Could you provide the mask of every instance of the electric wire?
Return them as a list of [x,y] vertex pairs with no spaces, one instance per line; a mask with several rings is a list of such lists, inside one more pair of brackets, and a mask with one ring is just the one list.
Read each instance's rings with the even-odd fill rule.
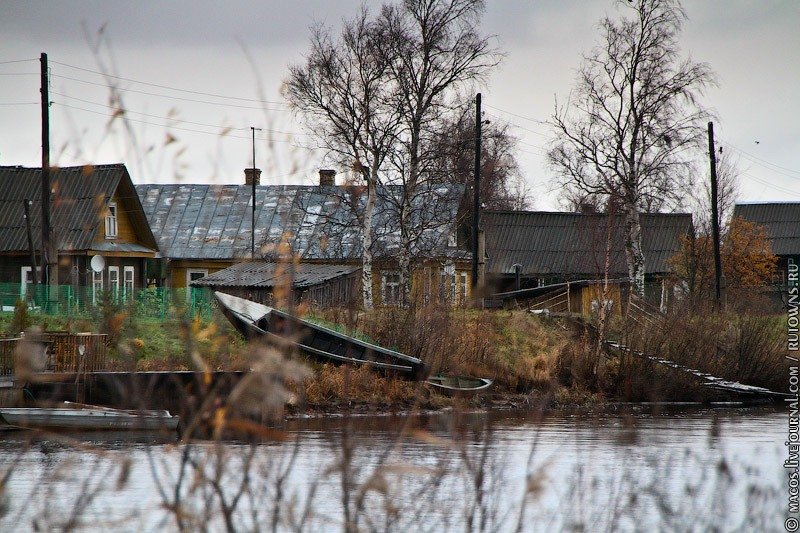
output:
[[[233,135],[225,133],[205,131],[168,124],[161,124],[133,118],[126,117],[126,120],[153,126],[162,127],[174,130],[205,134],[220,137],[243,139],[249,140],[252,137],[239,135]],[[112,119],[121,116],[118,114],[111,114],[84,108],[58,101],[50,101],[52,103],[63,107],[108,117]],[[263,140],[273,142],[292,143],[292,140],[277,139],[257,136],[256,140]]]
[[51,77],[56,78],[64,79],[72,81],[106,88],[121,92],[129,92],[168,99],[226,107],[245,109],[250,109],[264,111],[264,110],[290,113],[291,111],[285,108],[281,109],[262,106],[250,106],[220,102],[216,102],[205,100],[201,100],[150,92],[127,88],[114,87],[110,85],[57,74],[51,74]]
[[225,95],[179,88],[171,86],[152,83],[125,77],[110,74],[57,61],[50,61],[52,63],[82,71],[134,83],[191,94],[243,101],[266,104],[283,105],[285,104],[282,102]]

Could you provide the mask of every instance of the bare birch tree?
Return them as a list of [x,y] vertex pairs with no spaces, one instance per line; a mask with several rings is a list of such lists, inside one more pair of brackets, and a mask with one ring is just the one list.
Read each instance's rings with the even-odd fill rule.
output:
[[557,105],[551,121],[554,137],[549,159],[561,182],[573,197],[581,196],[604,200],[619,205],[625,218],[626,239],[625,248],[630,281],[639,295],[644,293],[644,256],[641,243],[640,211],[659,211],[677,200],[690,189],[690,153],[703,139],[702,123],[708,116],[697,100],[714,78],[708,66],[680,56],[678,38],[686,16],[679,0],[636,0],[632,2],[617,0],[621,9],[629,10],[632,16],[614,20],[606,17],[600,24],[602,35],[601,44],[585,57],[571,98],[565,106]]
[[[482,126],[481,161],[481,186],[480,197],[487,210],[524,210],[530,203],[530,193],[522,177],[516,154],[518,139],[512,134],[510,124],[501,120],[493,118],[491,122]],[[452,182],[471,186],[474,178],[475,144],[475,113],[473,101],[462,105],[445,120],[433,141],[435,152],[438,156],[432,163],[435,180],[445,183]]]
[[372,259],[373,216],[381,170],[394,146],[394,140],[400,117],[392,92],[394,86],[385,80],[391,58],[385,45],[387,38],[383,27],[370,18],[365,7],[354,20],[345,22],[340,38],[334,39],[326,27],[318,26],[312,30],[311,49],[304,64],[291,66],[286,85],[286,94],[290,104],[306,118],[308,127],[319,143],[335,159],[361,176],[366,184],[367,196],[363,211],[360,217],[362,239],[362,295],[364,309],[373,308],[372,279]]
[[403,186],[403,195],[398,207],[399,223],[401,234],[400,253],[398,258],[402,291],[401,300],[407,302],[410,289],[410,277],[413,241],[413,206],[417,195],[431,175],[431,163],[439,157],[433,141],[441,121],[451,109],[457,92],[468,84],[484,77],[500,58],[487,37],[482,36],[476,31],[484,6],[482,0],[405,0],[398,6],[384,6],[381,19],[390,37],[388,43],[392,48],[391,77],[400,96],[401,128],[398,133],[398,141],[401,147],[394,160],[395,177]]

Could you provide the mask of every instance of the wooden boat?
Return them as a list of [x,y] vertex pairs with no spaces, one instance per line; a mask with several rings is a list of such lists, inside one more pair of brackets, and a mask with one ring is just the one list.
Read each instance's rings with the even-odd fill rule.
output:
[[310,358],[326,363],[363,365],[367,364],[377,370],[396,374],[409,379],[423,379],[426,373],[426,366],[421,360],[335,331],[299,318],[271,307],[220,292],[214,293],[222,311],[231,323],[247,338],[263,338],[292,346]]
[[477,378],[466,376],[443,375],[439,374],[428,378],[425,383],[437,391],[444,394],[473,394],[487,389],[492,385],[493,381],[486,378]]
[[167,410],[125,410],[68,402],[52,407],[10,408],[0,408],[0,421],[15,427],[34,429],[102,430],[176,430],[179,422],[179,417],[171,415]]

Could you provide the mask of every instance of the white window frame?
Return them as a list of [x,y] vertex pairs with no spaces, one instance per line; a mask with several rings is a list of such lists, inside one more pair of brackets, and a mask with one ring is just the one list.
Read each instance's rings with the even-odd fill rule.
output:
[[102,270],[98,272],[92,271],[92,299],[93,305],[96,305],[101,293],[104,289],[104,278]]
[[399,305],[400,301],[400,293],[401,289],[400,284],[400,271],[381,271],[381,301],[382,305]]
[[[32,278],[33,267],[29,266],[21,266],[20,298],[25,300],[27,293],[27,286],[33,284],[33,276]],[[36,267],[37,273],[41,274],[41,267]],[[29,275],[30,277],[30,281],[28,281]]]
[[135,266],[123,266],[123,298],[127,299],[133,296],[135,285]]
[[116,202],[109,202],[108,209],[105,220],[105,235],[107,239],[115,239],[118,235],[118,211]]
[[108,279],[109,289],[114,297],[118,296],[120,288],[119,267],[117,266],[108,266]]
[[467,272],[462,271],[457,274],[458,282],[459,302],[466,305],[468,296],[468,277]]
[[202,274],[201,278],[208,275],[208,269],[187,269],[186,276],[186,287],[191,289],[192,274]]

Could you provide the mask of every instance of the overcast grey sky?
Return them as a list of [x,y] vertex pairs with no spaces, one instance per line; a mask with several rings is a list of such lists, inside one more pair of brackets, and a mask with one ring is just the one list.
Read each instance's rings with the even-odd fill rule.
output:
[[[308,183],[315,179],[320,155],[307,149],[309,141],[281,98],[280,87],[289,63],[300,61],[308,46],[309,26],[318,21],[335,27],[357,12],[361,0],[314,0],[242,2],[197,1],[58,1],[40,2],[4,0],[0,7],[0,165],[40,165],[39,54],[47,51],[51,65],[51,147],[54,164],[126,162],[135,183],[175,181],[233,183],[242,181],[242,169],[251,164],[250,126],[264,128],[256,145],[257,165],[265,170],[265,183]],[[718,76],[719,86],[707,92],[703,103],[716,112],[715,135],[725,150],[736,155],[742,172],[740,201],[800,200],[800,137],[797,124],[800,117],[800,1],[762,2],[739,0],[684,0],[688,18],[681,41],[684,53],[709,64]],[[597,24],[604,13],[617,14],[612,0],[488,0],[482,31],[496,36],[498,46],[506,52],[505,60],[481,90],[487,115],[511,122],[519,139],[519,159],[537,209],[555,209],[559,204],[543,157],[549,131],[541,124],[552,112],[555,97],[567,98],[582,54],[598,42]],[[107,80],[94,72],[104,68],[125,79],[117,79],[131,129],[127,132],[119,120],[111,121]],[[98,59],[90,44],[102,33],[107,39]]]

